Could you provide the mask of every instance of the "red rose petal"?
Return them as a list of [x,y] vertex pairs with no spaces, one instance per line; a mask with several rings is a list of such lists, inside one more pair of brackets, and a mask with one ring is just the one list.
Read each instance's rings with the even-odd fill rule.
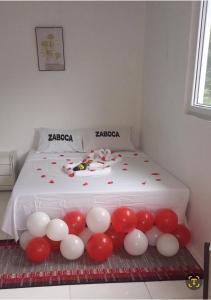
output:
[[107,184],[113,184],[113,181],[108,181]]
[[142,182],[142,185],[145,185],[146,183],[146,181]]
[[60,153],[60,157],[63,157],[65,155],[61,154]]
[[88,182],[85,182],[84,181],[83,186],[87,186],[88,184]]
[[157,178],[156,181],[161,181],[161,179],[159,178]]
[[118,157],[122,157],[122,155],[120,154],[118,154]]
[[50,163],[52,164],[56,164],[58,163],[54,161],[52,162]]
[[126,168],[121,169],[124,171],[128,171],[128,169]]
[[159,173],[155,172],[150,174],[154,176],[161,175]]
[[56,182],[54,180],[51,180],[48,182],[52,184]]
[[148,163],[150,161],[148,160],[144,160],[145,163]]
[[45,175],[41,175],[41,178],[45,178],[47,176]]
[[134,156],[138,156],[138,153],[134,153]]
[[38,171],[39,171],[43,170],[40,168],[35,169]]
[[128,166],[128,163],[124,163],[123,165]]
[[69,177],[74,177],[76,175],[73,173],[68,174]]

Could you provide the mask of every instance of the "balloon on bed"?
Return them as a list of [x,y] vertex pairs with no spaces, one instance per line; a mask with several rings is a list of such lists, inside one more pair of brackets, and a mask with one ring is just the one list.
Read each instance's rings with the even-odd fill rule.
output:
[[60,252],[63,257],[69,260],[75,260],[79,258],[86,252],[90,259],[97,262],[102,262],[109,258],[113,253],[123,249],[131,256],[136,256],[143,255],[147,250],[149,246],[156,246],[157,251],[162,255],[168,257],[176,255],[180,248],[186,247],[190,240],[191,234],[188,228],[182,224],[178,224],[178,218],[176,213],[170,209],[164,208],[155,212],[145,209],[137,211],[127,207],[119,207],[113,210],[112,214],[105,208],[96,206],[90,209],[86,215],[78,210],[68,211],[62,219],[51,219],[45,212],[35,212],[28,216],[26,223],[27,230],[22,233],[19,240],[20,247],[25,251],[28,259],[35,263],[40,263],[46,260],[50,255],[54,251]]

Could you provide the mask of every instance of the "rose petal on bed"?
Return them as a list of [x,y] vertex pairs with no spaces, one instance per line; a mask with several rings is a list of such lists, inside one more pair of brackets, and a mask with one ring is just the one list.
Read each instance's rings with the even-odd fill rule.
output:
[[56,182],[54,180],[50,180],[49,182],[50,184],[54,184]]
[[146,181],[142,182],[142,185],[145,185],[146,183]]
[[128,171],[128,169],[126,168],[121,169],[124,171]]
[[118,157],[122,157],[122,155],[120,154],[118,154]]
[[107,184],[113,184],[113,181],[108,181]]
[[128,163],[124,163],[123,165],[128,166]]
[[150,161],[148,160],[144,160],[145,163],[148,163]]
[[43,170],[40,168],[35,169],[38,171],[39,171]]
[[60,157],[64,157],[64,155],[62,154],[60,154]]
[[88,184],[88,182],[85,182],[84,181],[83,186],[87,186]]
[[159,178],[157,178],[156,181],[161,181],[161,179]]
[[53,165],[58,163],[54,161],[50,163],[53,164]]
[[47,176],[45,175],[41,175],[41,178],[45,178]]
[[151,175],[155,176],[160,175],[158,172],[155,172],[151,173]]

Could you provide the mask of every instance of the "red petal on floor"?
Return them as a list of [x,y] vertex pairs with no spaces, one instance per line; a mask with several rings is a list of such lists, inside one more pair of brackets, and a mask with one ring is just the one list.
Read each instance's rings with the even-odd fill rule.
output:
[[144,160],[145,163],[148,163],[150,161],[148,160]]
[[123,165],[128,166],[128,163],[124,163]]
[[156,181],[161,181],[161,179],[159,178],[157,178]]
[[56,182],[54,180],[50,180],[49,182],[50,184],[54,184]]
[[161,175],[159,173],[155,172],[153,173],[151,173],[151,175],[156,176],[157,175]]
[[145,185],[146,184],[146,180],[145,182],[142,182],[142,185]]
[[132,155],[137,156],[138,156],[138,153],[135,153]]
[[52,162],[50,163],[52,164],[56,164],[58,163],[54,161]]
[[63,157],[65,155],[61,154],[60,153],[60,157]]
[[47,176],[45,175],[41,175],[41,178],[45,178]]
[[113,184],[113,181],[108,181],[107,184]]
[[43,170],[40,168],[35,169],[38,171],[39,171]]
[[120,154],[117,155],[120,157],[122,157],[122,155]]
[[84,181],[83,186],[87,186],[88,184],[88,182],[85,182]]
[[121,169],[124,171],[128,171],[128,169],[126,168]]

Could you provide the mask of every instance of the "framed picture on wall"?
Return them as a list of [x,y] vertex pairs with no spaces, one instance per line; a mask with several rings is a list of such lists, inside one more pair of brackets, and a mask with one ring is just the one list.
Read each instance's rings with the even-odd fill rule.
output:
[[65,69],[64,47],[63,32],[63,28],[61,27],[35,27],[35,31],[37,48],[38,63],[38,67],[40,71],[64,71]]

